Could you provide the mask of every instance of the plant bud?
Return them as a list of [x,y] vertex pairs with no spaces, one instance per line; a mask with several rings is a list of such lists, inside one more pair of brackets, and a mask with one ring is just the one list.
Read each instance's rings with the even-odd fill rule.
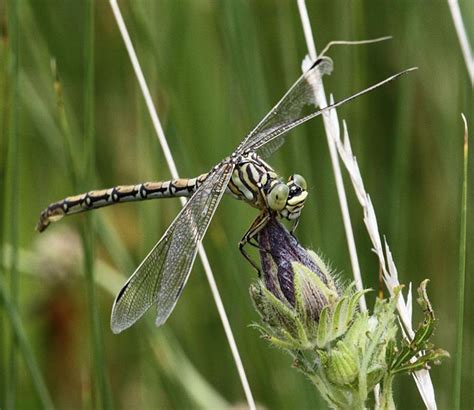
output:
[[357,359],[357,355],[350,351],[344,342],[338,342],[335,349],[330,352],[327,359],[326,368],[326,375],[331,382],[337,385],[342,386],[350,384],[355,380],[358,375],[359,371]]
[[266,288],[278,299],[294,308],[296,307],[295,275],[294,264],[301,264],[305,270],[299,270],[299,287],[297,291],[301,300],[300,301],[305,307],[309,316],[317,321],[321,309],[330,302],[327,298],[337,296],[337,290],[327,268],[318,257],[317,259],[299,244],[295,237],[279,222],[275,218],[271,218],[264,228],[259,232],[259,241],[264,283]]

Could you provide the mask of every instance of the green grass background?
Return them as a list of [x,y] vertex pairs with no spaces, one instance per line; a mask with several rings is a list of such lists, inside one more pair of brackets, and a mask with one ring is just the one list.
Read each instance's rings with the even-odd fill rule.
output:
[[[86,2],[55,0],[18,0],[19,66],[16,86],[9,68],[12,44],[6,11],[14,3],[0,4],[2,35],[0,46],[0,176],[3,247],[10,243],[12,234],[18,234],[18,309],[25,334],[57,408],[87,408],[99,405],[95,381],[101,372],[106,376],[115,408],[188,408],[243,404],[244,396],[199,259],[177,307],[164,328],[153,328],[153,311],[131,329],[116,337],[109,329],[109,317],[114,295],[97,286],[97,308],[104,356],[98,366],[91,342],[89,301],[82,263],[78,258],[83,246],[66,228],[78,233],[92,215],[70,217],[41,236],[33,230],[42,207],[75,192],[70,175],[74,169],[84,190],[170,177],[116,24],[107,1],[94,1],[94,95],[85,99],[88,46]],[[307,1],[318,49],[331,40],[356,40],[392,35],[395,39],[379,44],[334,48],[329,52],[335,63],[334,73],[324,81],[337,100],[403,69],[418,65],[419,70],[339,109],[339,116],[346,120],[367,190],[371,194],[381,230],[390,244],[402,282],[416,285],[425,278],[430,278],[429,294],[440,322],[433,341],[455,355],[458,254],[462,168],[462,111],[474,130],[473,95],[448,7],[445,1]],[[120,2],[181,176],[196,176],[227,156],[297,78],[306,49],[295,1],[124,0]],[[257,212],[246,205],[225,197],[216,214],[204,242],[230,319],[256,401],[271,409],[324,407],[310,383],[293,369],[289,357],[269,347],[249,325],[258,319],[251,305],[247,288],[256,275],[238,252],[237,243]],[[310,194],[297,232],[301,243],[325,254],[341,277],[351,280],[351,269],[322,122],[318,118],[296,130],[270,162],[284,176],[297,172],[307,177]],[[178,199],[139,203],[97,211],[89,224],[93,242],[86,254],[128,277],[180,210]],[[16,390],[16,408],[25,409],[41,406],[30,371],[19,352],[14,385],[2,382],[10,376],[9,315],[1,309],[0,408]],[[473,261],[469,259],[474,236],[472,205],[467,213],[467,265],[462,408],[473,408],[474,359],[473,295]],[[378,267],[363,224],[360,207],[347,183],[354,228],[365,287],[378,288]],[[451,408],[453,397],[453,360],[447,360],[431,372],[440,409]],[[50,61],[55,58],[72,136],[69,148],[64,142],[56,106]],[[423,408],[412,378],[400,377],[395,384],[396,401],[403,408]],[[14,161],[20,176],[13,188],[9,162],[13,118],[17,118],[19,152]],[[470,0],[460,1],[469,37],[474,38],[474,6]],[[95,130],[94,161],[88,161],[88,117],[92,108]],[[4,268],[0,279],[8,290],[11,270]],[[52,262],[38,257],[55,250],[60,261]],[[17,192],[18,202],[10,206],[11,192]],[[2,266],[7,266],[9,252],[2,252]],[[13,91],[18,91],[18,103],[10,105]],[[467,199],[472,202],[473,188],[470,182]]]

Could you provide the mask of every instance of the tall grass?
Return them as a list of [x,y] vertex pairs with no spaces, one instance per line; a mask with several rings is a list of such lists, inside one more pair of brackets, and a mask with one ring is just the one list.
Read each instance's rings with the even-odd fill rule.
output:
[[[19,174],[22,165],[20,149],[19,114],[20,89],[19,85],[20,65],[20,21],[19,16],[21,2],[14,0],[8,3],[6,20],[1,27],[2,55],[1,85],[2,93],[1,116],[0,126],[4,144],[0,144],[0,157],[2,161],[0,168],[0,191],[2,195],[0,214],[3,222],[0,231],[0,305],[4,314],[2,318],[2,342],[3,347],[1,363],[2,385],[0,392],[2,405],[9,410],[22,405],[20,393],[18,352],[20,353],[29,371],[33,385],[38,395],[41,405],[46,409],[54,408],[50,395],[29,339],[28,338],[18,308],[20,285],[19,262],[19,202],[21,187]],[[0,14],[4,10],[0,7]]]
[[[71,186],[78,191],[84,191],[95,184],[95,112],[94,51],[95,47],[94,32],[94,16],[95,12],[94,1],[90,0],[85,3],[84,56],[84,78],[83,82],[84,118],[84,125],[83,138],[78,139],[78,135],[72,132],[69,122],[65,104],[62,85],[56,65],[56,61],[53,62],[53,72],[55,79],[55,86],[57,114],[62,134],[64,153],[67,159],[67,170]],[[83,270],[84,269],[91,341],[90,374],[94,382],[95,389],[91,391],[86,388],[84,395],[86,402],[94,397],[97,408],[112,408],[112,399],[108,379],[101,328],[103,324],[100,319],[101,315],[97,298],[95,280],[95,261],[94,242],[95,222],[92,214],[91,218],[87,218],[81,228],[81,234],[84,256]],[[79,149],[82,154],[81,161],[76,160]]]
[[[7,106],[5,102],[8,93],[7,82],[8,75],[6,65],[2,64],[0,67],[1,71],[0,72],[1,96],[0,103],[0,134],[1,136],[0,141],[6,140],[7,129],[6,124],[6,119],[8,115],[7,110]],[[6,368],[4,364],[7,354],[6,343],[5,345],[7,335],[6,330],[6,324],[2,316],[0,319],[0,337],[2,342],[2,346],[0,360],[0,371],[4,373],[6,372]],[[0,144],[0,192],[5,193],[5,167],[4,165],[6,156],[3,144]],[[0,23],[1,32],[0,55],[1,60],[5,62],[6,50],[6,25]],[[0,287],[5,282],[6,272],[3,268],[4,263],[4,252],[0,252],[0,274],[1,282]],[[0,200],[0,216],[4,221],[5,215],[4,211],[6,203],[6,200]],[[5,233],[4,229],[0,229],[0,244],[3,249]],[[5,386],[0,386],[0,395],[5,398]],[[1,404],[5,404],[3,400]]]
[[[17,271],[19,236],[19,218],[18,205],[20,186],[19,174],[20,170],[20,156],[19,145],[20,141],[19,128],[19,110],[18,106],[19,94],[18,74],[19,70],[19,37],[20,33],[19,26],[19,1],[14,0],[9,2],[8,9],[8,28],[9,56],[8,60],[9,64],[10,91],[9,100],[9,130],[5,193],[4,199],[6,204],[4,208],[5,212],[3,216],[4,227],[6,230],[5,237],[11,245],[11,251],[8,256],[10,261],[9,278],[9,296],[14,309],[17,305],[19,292],[19,276]],[[17,335],[12,324],[10,324],[9,338],[7,350],[8,369],[5,375],[5,408],[10,409],[16,408],[18,367],[17,356]]]
[[[94,263],[95,256],[94,247],[94,218],[88,218],[84,224],[81,235],[84,249],[84,265],[87,297],[89,306],[92,350],[92,360],[93,376],[95,380],[96,394],[96,408],[112,409],[112,398],[108,380],[102,333],[102,324],[96,292],[94,276],[95,276]],[[91,186],[96,182],[94,177],[95,171],[95,148],[96,144],[95,121],[95,38],[95,0],[87,0],[85,4],[84,53],[85,69],[84,84],[84,136],[83,167],[81,188],[86,189],[87,185]]]
[[459,261],[458,288],[457,322],[456,343],[456,356],[454,372],[454,388],[453,401],[455,409],[461,409],[462,382],[463,360],[464,313],[465,306],[466,260],[467,224],[467,217],[468,201],[467,197],[468,177],[468,125],[465,116],[461,115],[464,122],[463,159],[463,171],[462,194],[460,216]]
[[[95,28],[94,23],[95,8],[93,0],[85,2],[84,33],[84,51],[85,73],[83,82],[84,122],[83,143],[74,143],[74,135],[72,135],[67,116],[63,98],[62,85],[57,75],[55,87],[59,121],[63,135],[63,144],[67,160],[67,166],[72,186],[80,192],[95,184],[94,172],[95,168],[95,91],[94,72],[95,66],[94,51],[95,47],[94,32]],[[95,390],[91,392],[86,391],[85,398],[95,398],[97,408],[112,408],[112,400],[105,362],[100,315],[95,285],[94,250],[94,222],[93,217],[86,219],[81,229],[81,233],[84,255],[84,268],[91,340],[91,375],[94,381]],[[82,159],[79,167],[74,159],[78,154],[73,150],[81,147],[82,153]]]
[[[33,384],[38,395],[41,405],[45,409],[55,409],[44,379],[34,353],[32,350],[30,343],[21,319],[15,306],[6,294],[5,290],[0,283],[0,301],[2,306],[8,317],[12,334],[15,338],[16,343],[29,370]],[[9,400],[6,404],[6,408],[22,407],[22,396],[17,401],[15,391],[9,392],[7,390],[16,386],[11,382],[5,386],[7,394],[5,398]],[[17,404],[13,404],[16,400]]]

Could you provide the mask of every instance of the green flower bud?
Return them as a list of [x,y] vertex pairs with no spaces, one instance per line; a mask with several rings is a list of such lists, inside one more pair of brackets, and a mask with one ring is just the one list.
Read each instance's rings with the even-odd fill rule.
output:
[[336,344],[336,348],[331,351],[328,355],[326,365],[326,373],[328,380],[337,385],[342,386],[350,384],[355,381],[359,373],[358,359],[357,354],[353,352],[341,341]]
[[265,323],[276,330],[287,332],[288,336],[293,338],[298,337],[300,325],[297,321],[296,312],[282,302],[266,289],[262,283],[259,282],[250,286],[250,294],[256,308]]
[[318,322],[322,311],[327,305],[333,305],[338,296],[337,292],[329,288],[318,275],[303,265],[297,262],[293,263],[295,304],[297,311],[303,319],[305,323]]

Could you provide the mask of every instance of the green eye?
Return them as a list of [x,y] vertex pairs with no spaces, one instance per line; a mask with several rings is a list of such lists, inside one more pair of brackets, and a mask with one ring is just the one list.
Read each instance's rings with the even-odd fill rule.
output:
[[293,182],[303,190],[305,190],[307,189],[307,185],[306,181],[303,176],[302,176],[298,174],[293,174],[290,178],[290,180],[295,181]]
[[289,193],[289,189],[287,185],[282,183],[279,183],[271,190],[267,198],[268,204],[271,209],[278,211],[283,209],[286,205]]

